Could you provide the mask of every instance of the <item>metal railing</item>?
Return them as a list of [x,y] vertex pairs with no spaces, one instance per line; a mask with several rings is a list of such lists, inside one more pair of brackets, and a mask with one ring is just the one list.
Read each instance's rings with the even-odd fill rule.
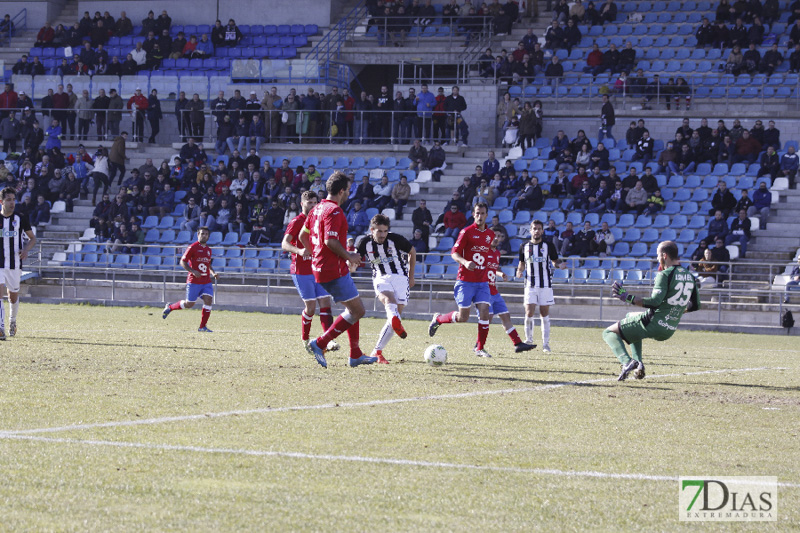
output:
[[245,59],[231,61],[230,75],[232,82],[270,83],[279,84],[320,84],[327,87],[350,88],[354,81],[363,91],[363,86],[349,65],[335,61],[327,61],[321,64],[317,59],[293,60],[286,62],[276,63],[272,60]]
[[367,10],[365,4],[365,0],[360,0],[355,7],[352,8],[312,49],[306,56],[307,59],[315,60],[321,63],[326,63],[330,61],[336,60],[340,57],[341,49],[347,40],[351,38],[356,28],[367,15]]
[[[777,73],[770,78],[755,77],[745,84],[743,78],[730,75],[683,75],[676,73],[675,77],[683,77],[687,82],[686,93],[676,93],[673,86],[662,84],[658,86],[633,86],[628,83],[619,90],[615,88],[616,79],[604,80],[597,77],[587,80],[582,72],[566,72],[560,77],[546,77],[543,70],[532,78],[516,76],[498,76],[496,71],[489,72],[486,76],[471,77],[467,82],[486,80],[498,85],[498,94],[510,92],[512,96],[531,100],[540,99],[555,103],[555,109],[559,108],[560,104],[601,97],[606,94],[613,98],[619,110],[635,105],[650,107],[670,105],[672,109],[685,109],[687,96],[692,106],[700,102],[724,103],[726,111],[733,103],[758,102],[763,110],[767,103],[792,104],[794,108],[800,110],[800,77],[792,74],[790,83],[775,83],[778,78],[786,80],[783,74]],[[779,86],[790,90],[788,95],[777,96]]]
[[27,29],[27,8],[22,8],[15,16],[11,18],[12,27],[10,31],[4,31],[0,32],[0,46],[10,45],[12,39],[19,31]]
[[448,23],[423,25],[416,23],[417,17],[405,17],[393,16],[389,18],[381,17],[374,17],[369,19],[368,28],[377,27],[376,34],[370,35],[369,30],[357,37],[362,40],[376,40],[379,47],[395,46],[402,47],[407,45],[436,44],[455,46],[461,43],[464,48],[470,49],[477,43],[485,43],[494,33],[494,22],[492,16],[475,16],[465,27],[463,19],[450,20]]

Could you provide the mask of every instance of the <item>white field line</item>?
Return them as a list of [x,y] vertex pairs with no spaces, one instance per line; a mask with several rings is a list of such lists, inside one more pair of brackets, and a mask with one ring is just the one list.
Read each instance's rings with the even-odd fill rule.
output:
[[[635,473],[622,473],[587,471],[573,471],[554,469],[478,465],[390,458],[336,455],[278,451],[223,448],[212,448],[182,445],[159,444],[98,440],[89,440],[22,435],[0,434],[0,439],[15,440],[23,440],[36,442],[84,445],[99,447],[109,447],[216,454],[239,455],[262,457],[270,457],[379,464],[443,469],[482,471],[542,475],[562,477],[578,477],[654,481],[679,481],[679,476],[666,476]],[[779,487],[800,488],[800,483],[778,483]]]
[[[178,416],[133,420],[70,425],[57,427],[0,431],[0,436],[25,435],[63,432],[67,431],[158,424],[227,417],[280,412],[300,411],[378,406],[423,401],[444,400],[539,391],[574,386],[616,381],[616,377],[573,382],[562,382],[532,387],[476,391],[439,395],[354,402],[331,403],[301,406],[272,407]],[[782,368],[768,367],[756,367],[752,368],[726,369],[647,376],[649,380],[662,378],[716,374],[749,372],[769,370],[783,370]]]

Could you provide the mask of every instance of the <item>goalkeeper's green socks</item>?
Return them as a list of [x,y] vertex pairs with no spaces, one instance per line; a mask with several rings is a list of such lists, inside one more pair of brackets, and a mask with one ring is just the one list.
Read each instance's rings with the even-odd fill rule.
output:
[[620,336],[616,333],[607,329],[602,334],[604,340],[610,347],[617,358],[618,358],[622,365],[626,365],[631,359],[626,349],[624,342]]
[[642,341],[640,340],[631,344],[631,352],[632,358],[636,360],[637,362],[642,363]]

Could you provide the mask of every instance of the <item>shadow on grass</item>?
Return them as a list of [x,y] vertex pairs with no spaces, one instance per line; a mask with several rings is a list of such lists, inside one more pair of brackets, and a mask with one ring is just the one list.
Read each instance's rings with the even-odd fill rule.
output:
[[[29,338],[33,339],[54,341],[63,344],[85,345],[94,346],[106,346],[128,348],[144,348],[163,349],[186,350],[199,350],[204,351],[219,352],[220,348],[207,348],[195,346],[183,345],[179,346],[163,345],[136,344],[128,343],[100,342],[87,341],[74,339],[68,339],[56,337],[48,337],[30,336]],[[226,347],[225,352],[244,352],[244,350],[231,349]]]
[[800,392],[800,387],[783,387],[771,385],[763,385],[747,383],[740,383],[721,382],[716,384],[716,385],[732,387],[737,387],[751,389],[755,388],[760,389],[767,391],[784,392]]

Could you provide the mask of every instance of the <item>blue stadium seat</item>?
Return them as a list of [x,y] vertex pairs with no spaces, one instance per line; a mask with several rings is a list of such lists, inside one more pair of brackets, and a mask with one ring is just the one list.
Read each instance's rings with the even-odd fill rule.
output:
[[607,271],[603,269],[598,268],[590,270],[588,280],[587,278],[586,283],[591,284],[601,284],[605,282],[607,275]]
[[576,284],[585,284],[588,277],[588,271],[582,268],[578,268],[573,271],[571,281]]
[[158,241],[160,234],[159,230],[155,228],[151,228],[153,229],[148,230],[146,234],[145,235],[145,242],[150,243],[154,243]]
[[657,229],[653,228],[648,228],[643,231],[640,241],[649,243],[658,240],[658,233]]
[[652,226],[652,218],[647,215],[639,215],[636,220],[635,225],[636,228],[642,228],[640,229],[648,228]]
[[223,236],[221,232],[216,231],[210,233],[209,240],[207,241],[207,245],[210,246],[214,246],[218,245],[222,242]]
[[611,255],[615,257],[625,257],[630,255],[630,248],[628,243],[622,242],[615,242]]
[[634,215],[627,213],[620,216],[619,220],[617,222],[616,226],[620,228],[627,228],[632,227],[635,221]]
[[692,215],[697,213],[699,209],[698,203],[689,201],[685,203],[681,209],[681,214],[688,215]]
[[622,241],[624,242],[628,242],[630,243],[639,241],[641,238],[641,231],[637,228],[630,228],[626,231]]
[[158,238],[158,243],[163,244],[170,244],[174,243],[176,238],[176,231],[170,228],[163,231],[159,239]]
[[614,227],[617,223],[616,219],[616,215],[613,213],[606,213],[602,215],[600,222],[606,222],[610,227]]
[[670,221],[670,217],[664,214],[660,214],[656,215],[652,228],[665,228],[669,225]]

